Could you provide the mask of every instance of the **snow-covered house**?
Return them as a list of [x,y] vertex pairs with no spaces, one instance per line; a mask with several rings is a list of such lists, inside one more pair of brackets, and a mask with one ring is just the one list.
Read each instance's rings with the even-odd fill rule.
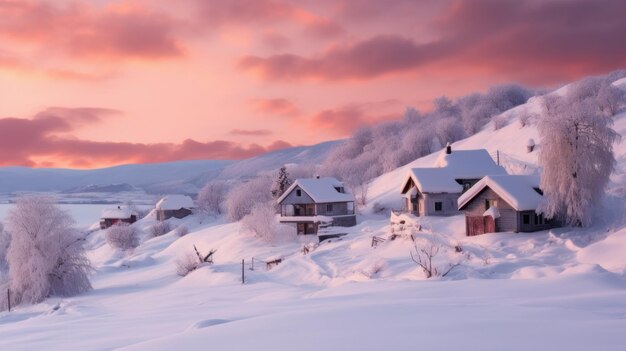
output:
[[193,200],[189,196],[183,195],[167,195],[158,201],[156,205],[156,213],[158,221],[163,221],[173,217],[178,218],[183,218],[191,214],[193,209],[195,206]]
[[476,150],[459,150],[454,152],[449,144],[439,156],[433,168],[412,168],[402,184],[401,193],[404,198],[405,211],[418,216],[445,216],[458,214],[457,201],[460,195],[486,175],[497,175],[506,174],[505,169],[496,164],[486,150],[482,149]]
[[283,223],[290,223],[296,226],[298,234],[317,234],[321,225],[327,225],[348,227],[356,225],[355,204],[354,196],[346,191],[343,183],[332,177],[324,177],[320,178],[313,178],[297,179],[277,200],[281,210],[279,221]]
[[466,214],[466,235],[471,236],[485,233],[506,231],[515,232],[530,232],[547,229],[558,225],[558,221],[545,219],[542,214],[535,213],[544,197],[539,185],[539,177],[526,175],[497,175],[485,177],[458,198],[458,208]]
[[137,216],[131,208],[127,206],[122,206],[120,205],[118,206],[104,209],[101,214],[100,227],[101,229],[105,229],[119,223],[126,223],[131,224],[137,221]]

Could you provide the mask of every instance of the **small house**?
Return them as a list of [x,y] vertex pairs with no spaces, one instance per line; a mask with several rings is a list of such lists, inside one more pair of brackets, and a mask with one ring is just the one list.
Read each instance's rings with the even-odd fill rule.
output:
[[332,177],[297,179],[277,201],[281,211],[279,221],[283,223],[293,224],[296,228],[298,234],[317,234],[320,227],[329,226],[349,227],[356,225],[355,204],[354,196],[346,190],[343,183]]
[[486,176],[458,198],[458,208],[465,213],[466,221],[466,232],[467,236],[496,232],[531,232],[548,229],[558,225],[557,221],[544,218],[537,210],[543,199],[543,193],[539,187],[539,177],[526,175],[498,175],[494,176]]
[[167,195],[157,202],[156,206],[156,210],[157,220],[162,221],[166,220],[173,217],[181,219],[193,213],[191,212],[195,207],[193,200],[189,196],[183,195]]
[[108,208],[103,210],[101,215],[100,226],[101,229],[105,229],[117,224],[124,223],[132,224],[137,221],[137,216],[131,208],[127,206],[120,206]]
[[483,149],[475,150],[463,150],[453,151],[449,144],[435,162],[434,167],[426,168],[412,168],[402,184],[401,193],[404,198],[404,208],[405,212],[420,216],[444,216],[455,215],[459,213],[457,203],[458,197],[486,175],[497,175],[506,174],[505,169],[495,163],[487,151]]

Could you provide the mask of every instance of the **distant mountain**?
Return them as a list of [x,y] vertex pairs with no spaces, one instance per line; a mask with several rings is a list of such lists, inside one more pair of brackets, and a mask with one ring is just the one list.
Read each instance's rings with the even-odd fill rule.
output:
[[137,191],[137,188],[127,183],[122,183],[120,184],[102,184],[90,185],[75,187],[62,191],[62,193],[70,194],[77,193],[113,193],[124,192]]
[[210,179],[238,179],[251,177],[260,172],[276,169],[287,163],[319,163],[339,141],[332,141],[310,146],[293,147],[268,153],[240,161],[220,160],[201,160],[146,164],[135,164],[90,170],[79,170],[55,168],[0,167],[0,193],[49,191],[70,192],[121,192],[123,187],[145,190],[146,192],[159,194],[176,192],[193,194]]

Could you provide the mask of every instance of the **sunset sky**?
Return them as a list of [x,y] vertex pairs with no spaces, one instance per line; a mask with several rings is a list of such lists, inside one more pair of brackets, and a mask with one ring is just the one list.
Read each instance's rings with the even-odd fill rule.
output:
[[513,81],[537,87],[550,87],[591,74],[600,74],[626,67],[626,2],[605,0],[504,1],[494,0],[456,1],[409,0],[110,0],[68,1],[0,0],[0,165],[90,168],[126,163],[169,161],[187,159],[239,159],[291,145],[304,145],[346,137],[357,127],[400,116],[407,105],[427,109],[432,99],[443,94],[453,97],[496,84]]

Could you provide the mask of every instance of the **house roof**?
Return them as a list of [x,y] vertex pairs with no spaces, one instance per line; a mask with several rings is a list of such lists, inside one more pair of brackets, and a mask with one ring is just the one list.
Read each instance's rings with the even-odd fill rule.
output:
[[435,167],[429,168],[414,168],[410,170],[409,174],[403,183],[403,187],[401,192],[404,192],[407,181],[411,178],[422,193],[461,193],[463,189],[461,185],[456,182],[457,179],[480,179],[487,175],[499,175],[506,174],[504,168],[496,164],[487,151],[483,149],[475,150],[454,150],[449,154],[445,153],[445,148],[440,154],[435,163]]
[[445,149],[441,152],[435,164],[436,167],[449,169],[455,179],[480,179],[487,175],[498,175],[507,174],[504,168],[496,164],[488,152],[484,149],[479,149],[475,150],[453,150],[450,154],[446,154]]
[[461,209],[480,193],[484,188],[488,187],[497,194],[517,211],[536,210],[544,197],[538,193],[534,188],[539,188],[539,177],[534,175],[496,175],[494,176],[486,176],[460,196],[458,200],[458,207]]
[[159,210],[178,210],[182,208],[190,209],[195,207],[193,200],[189,196],[183,195],[167,195],[157,202],[156,207]]
[[339,202],[349,202],[354,201],[354,196],[349,193],[341,193],[334,187],[344,187],[344,184],[335,178],[331,177],[324,177],[320,178],[304,178],[295,180],[293,184],[287,189],[281,197],[276,200],[279,204],[298,186],[308,194],[316,203]]
[[[420,192],[425,193],[458,193],[462,192],[462,186],[456,182],[449,170],[445,168],[415,168],[410,170],[409,177],[413,180]],[[406,184],[405,180],[404,184]]]
[[106,208],[101,212],[101,218],[104,219],[125,219],[132,218],[130,217],[134,214],[132,210],[132,209],[127,206],[118,206],[114,207]]

